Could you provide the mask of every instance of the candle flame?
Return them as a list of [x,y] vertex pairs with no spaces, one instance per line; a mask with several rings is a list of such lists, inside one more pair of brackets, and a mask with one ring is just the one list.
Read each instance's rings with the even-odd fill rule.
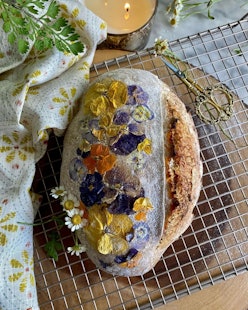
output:
[[128,20],[129,19],[129,15],[130,5],[129,3],[125,3],[124,8],[125,12],[124,16],[125,20]]

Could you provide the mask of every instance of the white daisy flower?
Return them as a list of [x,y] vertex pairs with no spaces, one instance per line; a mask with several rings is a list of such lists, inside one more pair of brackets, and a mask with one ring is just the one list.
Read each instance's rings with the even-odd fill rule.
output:
[[61,204],[63,207],[63,211],[67,211],[65,212],[70,213],[74,208],[78,208],[80,206],[80,202],[74,195],[70,194],[67,196],[65,196],[61,202]]
[[76,254],[74,255],[79,256],[81,253],[86,251],[86,247],[84,245],[80,244],[76,245],[73,245],[75,246],[69,247],[67,248],[67,252],[71,254],[72,255]]
[[71,210],[67,217],[65,217],[65,225],[67,225],[69,229],[73,232],[77,230],[82,228],[83,227],[87,224],[87,220],[83,218],[83,214],[84,214],[83,210],[82,210],[75,208]]
[[156,38],[155,41],[154,47],[155,51],[155,56],[162,55],[167,49],[168,51],[168,43],[166,39],[162,39],[162,37],[158,37],[160,38]]
[[65,190],[64,186],[60,186],[58,187],[54,187],[56,188],[52,189],[50,194],[53,198],[58,199],[56,198],[62,197],[67,194],[66,190]]

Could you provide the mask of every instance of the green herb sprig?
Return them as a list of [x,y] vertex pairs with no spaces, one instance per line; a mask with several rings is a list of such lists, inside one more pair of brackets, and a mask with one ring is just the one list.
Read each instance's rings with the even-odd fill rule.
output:
[[[41,52],[45,51],[55,46],[59,51],[71,53],[77,55],[85,50],[84,44],[80,41],[80,37],[73,26],[60,14],[61,12],[59,4],[54,0],[0,0],[0,17],[3,21],[3,31],[7,34],[8,42],[12,44],[16,43],[18,50],[21,54],[27,53],[32,43],[35,49]],[[43,15],[39,17],[39,12],[44,9],[48,7]]]
[[58,251],[62,250],[62,245],[60,239],[60,237],[58,233],[54,231],[53,231],[48,235],[49,239],[44,248],[46,252],[49,257],[55,259],[53,260],[58,261]]

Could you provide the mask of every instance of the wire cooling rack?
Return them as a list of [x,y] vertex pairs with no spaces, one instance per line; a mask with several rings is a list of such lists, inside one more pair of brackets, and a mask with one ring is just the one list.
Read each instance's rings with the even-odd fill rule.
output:
[[[232,118],[221,126],[224,134],[220,128],[202,123],[194,113],[194,98],[176,77],[167,70],[161,61],[148,50],[131,54],[95,65],[91,68],[91,79],[107,71],[123,67],[142,68],[156,74],[171,87],[190,109],[198,132],[204,169],[203,186],[198,203],[194,211],[195,216],[191,226],[165,253],[154,269],[143,276],[130,278],[114,277],[97,269],[84,253],[81,257],[72,256],[65,251],[72,241],[66,229],[59,229],[58,224],[52,221],[34,229],[34,241],[35,271],[39,301],[41,310],[58,309],[152,309],[224,280],[248,270],[248,141],[248,111],[246,105],[248,101],[248,39],[248,20],[244,20],[169,43],[171,48],[187,65],[186,71],[198,81],[205,83],[223,83],[234,92],[234,112]],[[60,205],[49,196],[51,189],[59,184],[59,178],[63,139],[51,135],[46,155],[37,165],[37,171],[33,188],[43,196],[43,202],[38,212],[38,217],[44,222],[60,212]],[[58,261],[47,259],[44,248],[49,236],[55,229],[63,242],[63,248],[59,253]]]

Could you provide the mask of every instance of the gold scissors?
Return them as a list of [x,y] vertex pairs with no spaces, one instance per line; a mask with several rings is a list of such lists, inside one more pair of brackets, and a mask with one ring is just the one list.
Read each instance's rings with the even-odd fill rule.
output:
[[223,85],[219,85],[209,86],[204,88],[191,78],[187,77],[184,72],[183,72],[168,61],[167,61],[163,55],[160,56],[165,65],[174,72],[179,79],[195,94],[196,98],[196,113],[200,119],[207,123],[214,124],[218,123],[221,121],[227,121],[231,116],[233,112],[233,94],[227,89]]

